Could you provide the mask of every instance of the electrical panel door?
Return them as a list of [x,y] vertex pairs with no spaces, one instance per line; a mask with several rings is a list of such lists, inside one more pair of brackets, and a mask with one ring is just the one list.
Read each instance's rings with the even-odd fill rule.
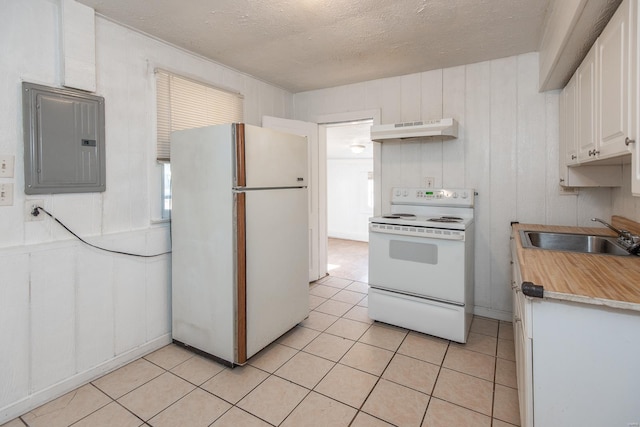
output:
[[76,90],[53,88],[24,82],[22,86],[23,92],[24,133],[25,141],[25,194],[45,194],[91,192],[101,192],[106,190],[105,179],[104,98]]

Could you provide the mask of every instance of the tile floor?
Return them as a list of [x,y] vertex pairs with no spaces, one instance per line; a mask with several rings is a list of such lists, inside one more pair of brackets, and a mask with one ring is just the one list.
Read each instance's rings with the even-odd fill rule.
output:
[[367,283],[368,281],[368,243],[364,242],[340,239],[332,238],[328,238],[328,266],[329,274],[335,277],[345,278]]
[[[230,369],[174,345],[162,348],[3,425],[2,427],[43,427],[234,426],[329,426],[376,427],[380,426],[479,427],[507,427],[519,424],[519,419],[512,324],[476,317],[472,324],[468,342],[464,345],[372,321],[367,316],[367,283],[330,276],[310,285],[310,317],[251,359],[247,365]],[[358,252],[346,242],[342,250]],[[366,246],[356,245],[361,259]]]

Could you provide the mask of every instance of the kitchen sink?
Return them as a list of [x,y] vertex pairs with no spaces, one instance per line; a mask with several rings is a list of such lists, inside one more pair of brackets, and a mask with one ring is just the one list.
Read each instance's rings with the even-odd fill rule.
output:
[[632,255],[627,250],[616,242],[616,237],[597,235],[592,235],[568,233],[529,231],[522,230],[520,233],[523,248],[536,248],[550,250],[609,255],[626,256]]

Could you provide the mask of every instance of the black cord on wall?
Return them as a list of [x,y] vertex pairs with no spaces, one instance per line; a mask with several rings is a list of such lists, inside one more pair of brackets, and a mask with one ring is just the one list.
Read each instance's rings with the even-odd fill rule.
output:
[[86,241],[74,232],[58,219],[49,212],[43,208],[39,206],[35,206],[31,212],[31,215],[36,216],[40,215],[40,210],[46,214],[54,220],[67,231],[75,237],[84,244],[94,248],[100,250],[107,252],[129,256],[146,258],[150,258],[157,257],[172,253],[169,251],[157,254],[149,255],[131,253],[127,252],[108,249],[97,246]]

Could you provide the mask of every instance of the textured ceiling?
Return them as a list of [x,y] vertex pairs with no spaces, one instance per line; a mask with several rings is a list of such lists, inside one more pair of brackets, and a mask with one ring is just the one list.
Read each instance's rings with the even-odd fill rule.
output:
[[304,91],[494,59],[537,50],[542,32],[548,0],[244,0],[76,0],[93,8],[101,15],[296,93]]

